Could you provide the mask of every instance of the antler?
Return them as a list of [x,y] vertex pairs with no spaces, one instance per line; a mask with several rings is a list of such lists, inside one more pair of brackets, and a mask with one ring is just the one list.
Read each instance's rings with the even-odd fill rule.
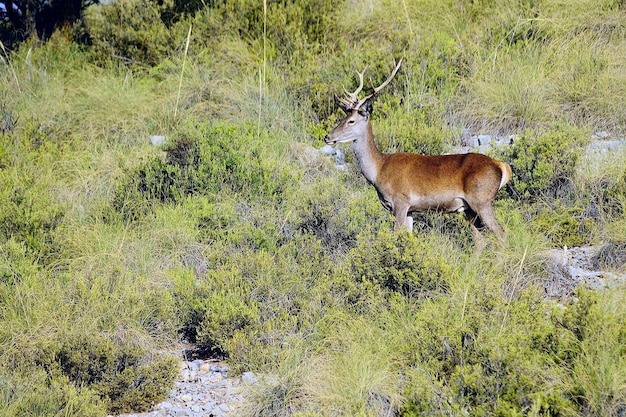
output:
[[398,62],[388,79],[379,86],[374,88],[372,93],[360,100],[353,109],[358,109],[368,100],[378,95],[379,92],[392,81],[398,71],[400,67],[402,62],[402,57]]
[[363,87],[363,80],[364,74],[367,68],[367,65],[362,72],[356,71],[359,77],[359,82],[360,80],[359,86],[355,91],[351,93],[347,91],[344,86],[344,91],[347,97],[345,99],[341,98],[338,98],[341,103],[345,105],[346,109],[351,109],[355,108],[354,106],[358,103],[359,99],[358,100],[358,95],[361,91]]
[[341,98],[337,97],[338,101],[344,105],[346,110],[351,110],[358,109],[369,99],[374,97],[387,85],[392,81],[400,67],[402,62],[401,58],[398,63],[387,80],[379,86],[374,88],[372,93],[360,100],[358,99],[358,95],[361,91],[363,87],[363,79],[365,71],[367,67],[361,72],[357,72],[360,81],[359,86],[355,91],[351,93],[347,91],[344,86],[344,91],[346,94],[346,98]]

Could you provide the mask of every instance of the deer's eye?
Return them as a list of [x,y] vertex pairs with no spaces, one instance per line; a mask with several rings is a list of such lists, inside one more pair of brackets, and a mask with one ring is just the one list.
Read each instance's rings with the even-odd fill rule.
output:
[[349,125],[351,125],[355,124],[355,120],[354,119],[350,119],[348,122]]

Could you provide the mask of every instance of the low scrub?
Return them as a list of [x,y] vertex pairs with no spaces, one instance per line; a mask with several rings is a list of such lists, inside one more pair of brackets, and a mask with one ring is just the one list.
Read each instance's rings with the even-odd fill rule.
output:
[[383,290],[397,292],[408,297],[418,298],[434,291],[445,291],[449,286],[449,281],[454,279],[454,270],[446,258],[434,250],[432,244],[426,239],[420,239],[408,233],[393,233],[389,230],[382,230],[373,240],[371,235],[361,236],[359,243],[350,253],[349,269],[351,277],[357,282],[369,283],[377,285]]
[[[266,136],[259,138],[254,127],[218,126],[205,126],[181,131],[165,148],[166,158],[153,157],[128,172],[120,181],[112,202],[112,214],[119,213],[128,221],[136,220],[151,212],[155,204],[171,204],[181,202],[186,196],[195,194],[215,196],[221,193],[236,193],[248,199],[259,196],[272,199],[280,197],[284,188],[293,181],[287,168],[273,165],[268,157],[268,146],[263,143],[272,140]],[[191,137],[201,137],[192,141]]]
[[507,188],[512,198],[531,202],[543,199],[552,199],[569,196],[573,189],[572,183],[577,166],[583,153],[583,147],[589,142],[589,134],[585,130],[563,124],[560,124],[544,132],[537,134],[529,131],[515,139],[513,146],[504,148],[502,158],[511,164],[513,172],[513,177]]

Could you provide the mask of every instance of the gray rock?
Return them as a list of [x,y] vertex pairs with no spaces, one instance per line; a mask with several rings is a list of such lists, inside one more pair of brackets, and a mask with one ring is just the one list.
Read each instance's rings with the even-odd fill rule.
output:
[[168,401],[160,403],[157,407],[157,409],[168,410],[172,409],[173,405],[169,402],[166,402]]
[[244,372],[242,376],[242,381],[248,384],[249,384],[253,385],[258,383],[258,381],[254,373],[252,372]]
[[337,147],[333,146],[327,144],[318,150],[322,153],[329,155],[335,155],[337,151]]
[[154,146],[159,145],[163,145],[165,142],[165,136],[159,135],[153,135],[151,136],[150,137],[150,143]]

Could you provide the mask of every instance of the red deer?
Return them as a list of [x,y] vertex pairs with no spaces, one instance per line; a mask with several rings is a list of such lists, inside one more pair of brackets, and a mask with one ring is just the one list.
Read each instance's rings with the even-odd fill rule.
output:
[[480,236],[479,229],[485,226],[499,237],[503,237],[503,229],[498,223],[494,214],[492,205],[498,191],[511,179],[512,172],[509,164],[476,153],[438,155],[429,156],[402,152],[387,154],[380,152],[375,142],[370,119],[373,109],[372,102],[384,87],[390,83],[398,71],[402,62],[401,59],[387,80],[379,86],[374,88],[372,93],[359,100],[357,95],[362,91],[364,71],[359,73],[360,85],[353,93],[346,92],[346,98],[337,98],[346,115],[325,138],[326,143],[331,145],[350,141],[361,171],[369,183],[375,187],[382,205],[396,217],[395,226],[396,230],[403,226],[412,232],[413,220],[408,213],[429,211],[444,212],[464,212],[475,235]]

